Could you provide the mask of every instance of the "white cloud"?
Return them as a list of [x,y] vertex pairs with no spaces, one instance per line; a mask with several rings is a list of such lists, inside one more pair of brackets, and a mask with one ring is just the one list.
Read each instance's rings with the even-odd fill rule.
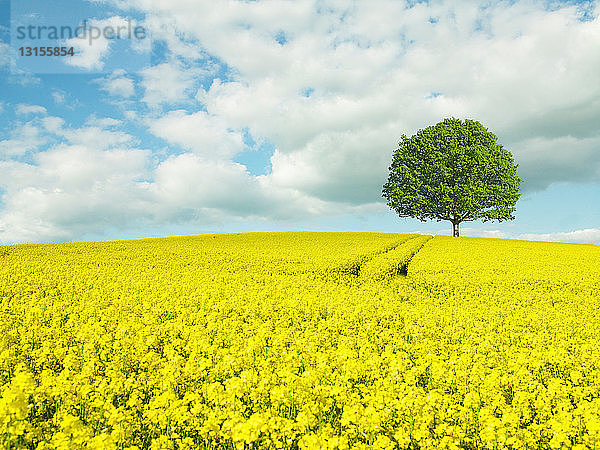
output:
[[282,152],[277,150],[271,159],[272,173],[269,177],[276,186],[294,188],[323,200],[344,202],[352,204],[368,204],[379,200],[382,186],[387,175],[388,157],[380,150],[395,140],[395,127],[391,124],[385,124],[380,127],[367,127],[328,133],[321,133],[306,144],[292,152]]
[[519,239],[548,241],[555,242],[580,243],[600,244],[600,228],[589,228],[591,229],[576,230],[568,232],[562,232],[539,234],[525,234],[517,235]]
[[54,90],[51,94],[53,99],[56,104],[60,105],[65,104],[66,100],[66,95],[63,91]]
[[132,136],[126,133],[118,131],[110,131],[97,126],[88,126],[76,129],[64,129],[61,134],[67,139],[70,144],[90,146],[95,148],[105,149],[129,143],[133,140]]
[[98,119],[94,122],[90,122],[85,126],[78,128],[71,128],[65,127],[65,121],[62,117],[47,116],[22,123],[16,123],[8,139],[0,141],[0,160],[22,155],[28,152],[32,152],[41,148],[50,146],[64,138],[68,144],[81,145],[99,149],[106,149],[118,146],[130,145],[134,140],[133,136],[120,131],[112,131],[104,128],[121,124],[121,122],[110,118]]
[[115,71],[111,74],[103,78],[95,80],[97,82],[101,85],[101,89],[113,96],[128,98],[133,96],[135,93],[135,87],[133,79],[126,76],[126,72],[120,69]]
[[146,176],[149,152],[135,149],[114,149],[105,151],[88,146],[62,144],[35,156],[33,164],[14,162],[0,162],[3,173],[7,174],[2,187],[5,191],[3,198],[5,205],[0,214],[0,243],[54,240],[68,240],[90,230],[100,231],[110,224],[115,226],[143,216],[145,212],[144,199],[145,183],[138,180]]
[[45,115],[47,112],[46,108],[39,105],[18,104],[15,108],[15,112],[19,115]]
[[197,70],[185,70],[175,61],[170,63],[165,63],[150,67],[141,71],[142,78],[141,85],[144,89],[144,94],[143,101],[153,108],[165,103],[172,103],[190,100],[188,99],[195,82],[195,77],[199,71]]
[[306,195],[294,189],[274,186],[267,177],[262,176],[256,177],[250,176],[243,165],[231,162],[204,158],[198,155],[187,153],[171,157],[157,167],[150,189],[155,195],[156,204],[155,209],[157,216],[165,220],[193,221],[212,220],[230,221],[235,220],[285,220],[314,217],[327,212],[336,214],[353,211],[346,206],[320,200]]
[[[0,244],[8,243],[73,240],[87,233],[99,235],[107,228],[122,229],[143,223],[215,223],[234,220],[264,220],[268,218],[283,220],[296,217],[307,217],[337,207],[309,197],[292,188],[287,189],[275,186],[263,177],[252,177],[243,165],[228,160],[243,145],[241,135],[222,128],[204,113],[195,115],[174,113],[165,117],[166,121],[154,123],[165,136],[196,146],[195,139],[204,139],[204,145],[194,148],[195,153],[185,153],[168,158],[157,165],[150,151],[132,147],[133,137],[125,133],[104,129],[121,124],[115,119],[90,117],[87,124],[80,128],[66,127],[63,118],[49,116],[23,124],[16,131],[22,141],[10,140],[1,144],[9,150],[0,161],[2,199],[3,207],[0,211]],[[50,143],[49,148],[31,155],[31,162],[23,162],[12,158],[40,145]],[[231,133],[229,146],[222,147],[226,139],[215,139],[210,136],[213,131],[217,133]],[[183,128],[176,128],[176,123],[183,123]]]
[[56,134],[60,134],[65,122],[63,118],[53,116],[44,117],[41,121],[42,128],[51,133]]
[[155,135],[162,138],[171,143],[177,144],[202,156],[209,159],[229,159],[244,149],[243,137],[240,131],[229,130],[223,119],[209,115],[204,111],[188,114],[184,111],[178,110],[169,113],[159,118],[149,122],[151,132]]
[[542,190],[552,183],[561,181],[572,182],[583,182],[600,180],[600,136],[580,138],[568,135],[556,137],[537,137],[521,141],[512,148],[520,164],[519,171],[525,174],[526,188],[530,190]]
[[[464,227],[461,231],[461,235],[472,237],[481,237],[505,239],[512,239],[570,243],[593,244],[600,245],[600,228],[591,228],[564,232],[544,233],[511,233],[501,230],[487,230]],[[450,230],[441,230],[435,234],[441,234],[445,235],[450,234]]]
[[3,198],[5,205],[0,214],[0,243],[28,242],[68,240],[91,230],[100,232],[108,226],[118,226],[143,217],[147,208],[144,202],[145,183],[137,180],[146,176],[149,152],[135,149],[122,150],[118,149],[104,151],[80,145],[59,145],[51,150],[36,155],[34,164],[11,162],[0,162],[0,169],[8,175],[3,184],[5,191]]
[[[86,21],[86,32],[81,34],[77,37],[71,39],[67,39],[65,45],[69,47],[73,47],[75,51],[75,55],[66,60],[67,64],[89,71],[98,70],[102,70],[105,63],[105,59],[110,51],[111,43],[120,35],[125,36],[125,33],[118,30],[128,30],[130,26],[134,28],[138,26],[136,22],[120,16],[112,16],[112,17],[100,20],[94,19]],[[109,39],[105,36],[115,36]]]
[[259,215],[259,210],[268,206],[264,203],[257,181],[246,174],[244,167],[238,164],[227,162],[205,160],[198,156],[190,154],[185,154],[170,158],[158,166],[155,175],[155,182],[151,188],[158,198],[158,203],[162,205],[160,215],[166,215],[171,219],[180,215],[182,220],[192,220],[200,218],[203,212],[210,211],[213,216],[219,211],[222,217],[226,211],[234,215]]
[[309,198],[291,189],[273,189],[266,180],[248,174],[244,166],[228,161],[208,160],[190,153],[170,157],[152,170],[151,153],[143,150],[114,148],[106,150],[81,144],[60,144],[47,151],[35,155],[33,164],[11,161],[0,161],[0,171],[7,176],[0,179],[4,206],[0,214],[0,244],[9,243],[71,240],[89,232],[100,236],[105,228],[122,229],[143,223],[216,223],[235,220],[263,220],[267,218],[282,220],[299,217],[306,218],[332,209],[332,205]]
[[99,118],[94,114],[86,119],[86,125],[92,126],[96,126],[101,128],[105,128],[116,127],[123,125],[123,121],[109,117]]
[[18,124],[13,130],[9,139],[7,139],[0,141],[0,160],[17,156],[20,156],[37,149],[45,143],[45,139],[43,138],[43,134],[38,127],[32,122]]

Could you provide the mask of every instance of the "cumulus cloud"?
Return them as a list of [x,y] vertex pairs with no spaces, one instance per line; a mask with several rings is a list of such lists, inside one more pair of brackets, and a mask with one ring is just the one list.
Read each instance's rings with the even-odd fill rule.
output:
[[328,201],[344,202],[357,205],[371,203],[379,200],[381,193],[381,187],[387,177],[388,155],[380,150],[388,146],[390,153],[392,149],[388,142],[396,140],[394,126],[385,125],[380,127],[368,127],[336,132],[322,133],[295,151],[291,152],[276,151],[271,160],[273,170],[269,177],[276,186],[294,188],[313,196]]
[[600,180],[600,135],[591,137],[577,137],[570,135],[550,138],[537,137],[521,141],[512,148],[520,164],[519,171],[525,179],[525,190],[543,190],[552,183],[561,182],[591,182]]
[[165,63],[150,67],[141,71],[142,80],[141,85],[144,90],[143,101],[151,107],[157,107],[163,104],[185,101],[189,100],[189,96],[194,85],[196,83],[195,76],[199,70],[186,70],[176,62]]
[[229,159],[244,149],[243,137],[241,132],[228,129],[227,123],[222,118],[209,115],[204,111],[188,114],[182,110],[176,110],[149,122],[151,133],[171,143],[177,144],[186,149],[191,150],[195,153],[209,159]]
[[94,80],[100,84],[102,90],[113,96],[127,98],[132,97],[135,93],[135,85],[133,79],[127,76],[125,70],[119,69],[104,78]]
[[[87,234],[101,235],[105,229],[124,229],[144,223],[220,223],[233,220],[263,220],[267,218],[283,220],[314,215],[332,209],[327,203],[310,197],[293,188],[280,189],[264,178],[250,175],[244,166],[228,159],[242,146],[241,134],[232,133],[230,147],[215,148],[210,144],[223,145],[222,140],[204,140],[205,145],[156,163],[151,151],[137,148],[131,144],[136,140],[127,133],[105,129],[121,124],[115,119],[90,117],[87,124],[79,128],[67,127],[63,119],[51,116],[23,124],[17,129],[22,139],[17,150],[5,153],[0,159],[2,206],[0,213],[0,244],[10,243],[72,240]],[[167,137],[178,139],[185,145],[210,134],[200,126],[204,121],[224,133],[230,133],[225,129],[220,129],[204,114],[179,117],[183,113],[175,113],[167,121],[157,125]],[[44,152],[32,153],[28,162],[15,158],[32,147],[54,141]],[[190,136],[177,137],[183,129],[170,128],[179,121],[189,128]],[[13,139],[5,145],[18,143]],[[199,135],[191,133],[200,129]]]
[[67,139],[69,143],[76,145],[86,145],[101,149],[110,148],[119,145],[126,144],[132,141],[132,136],[126,133],[118,131],[112,131],[96,126],[88,126],[80,128],[63,130],[61,134]]
[[50,150],[36,155],[34,164],[14,162],[0,162],[0,168],[7,176],[2,182],[4,208],[0,213],[0,243],[69,240],[91,230],[99,231],[108,226],[118,226],[144,216],[147,209],[144,203],[145,184],[138,180],[146,175],[148,151],[127,149],[100,150],[81,145],[60,145]]
[[9,138],[8,139],[0,140],[0,160],[17,156],[21,156],[29,152],[36,150],[45,144],[45,140],[43,134],[37,125],[34,122],[18,123],[13,129]]
[[46,131],[57,135],[60,134],[65,122],[61,117],[51,116],[47,116],[49,117],[44,117],[41,121],[42,128]]
[[72,240],[88,233],[99,235],[108,228],[123,229],[144,223],[151,224],[174,223],[215,224],[233,220],[263,220],[267,218],[282,220],[319,215],[331,208],[324,202],[312,199],[292,189],[272,189],[263,178],[250,176],[242,165],[225,161],[207,160],[196,154],[188,153],[172,156],[154,167],[150,151],[131,148],[118,148],[104,149],[82,144],[59,144],[46,152],[36,154],[32,163],[13,161],[0,161],[0,170],[5,176],[0,181],[0,188],[4,205],[0,215],[0,244]]
[[252,217],[259,218],[264,211],[271,208],[255,178],[248,176],[243,165],[227,162],[206,160],[190,153],[172,157],[160,164],[155,173],[155,181],[151,188],[156,195],[159,204],[164,205],[161,214],[165,214],[171,219],[179,214],[183,214],[183,219],[198,219],[208,212],[213,215],[218,214],[222,217],[231,216]]

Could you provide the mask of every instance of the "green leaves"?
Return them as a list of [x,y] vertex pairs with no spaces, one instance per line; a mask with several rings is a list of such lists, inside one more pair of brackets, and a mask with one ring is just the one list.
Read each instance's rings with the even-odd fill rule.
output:
[[476,121],[451,118],[421,130],[409,138],[402,134],[398,149],[394,152],[387,182],[383,185],[383,196],[387,201],[388,206],[397,212],[400,217],[414,217],[423,221],[429,219],[459,222],[480,219],[484,221],[493,220],[514,220],[515,205],[520,196],[519,191],[521,180],[517,175],[516,166],[510,152],[497,143],[497,137]]

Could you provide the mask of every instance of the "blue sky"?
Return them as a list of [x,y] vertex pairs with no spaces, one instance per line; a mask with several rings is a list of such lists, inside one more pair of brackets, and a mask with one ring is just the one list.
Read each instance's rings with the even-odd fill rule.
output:
[[[449,117],[477,119],[494,132],[519,163],[519,174],[525,181],[514,222],[463,223],[463,235],[533,239],[600,244],[600,2],[557,2],[525,1],[476,3],[452,2],[303,0],[239,1],[138,0],[76,1],[0,0],[0,244],[111,239],[216,232],[300,230],[450,233],[450,224],[397,218],[383,203],[381,188],[399,138]],[[140,27],[145,37],[123,36],[119,39],[21,39],[19,26],[77,27],[83,24],[101,31]],[[74,47],[74,57],[21,57],[19,47],[38,45]]]

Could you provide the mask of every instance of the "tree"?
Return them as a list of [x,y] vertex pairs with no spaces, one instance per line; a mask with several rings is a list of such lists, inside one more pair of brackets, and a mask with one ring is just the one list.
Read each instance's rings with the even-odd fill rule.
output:
[[387,201],[387,205],[401,217],[413,217],[423,221],[428,219],[447,220],[452,223],[453,236],[459,236],[459,223],[481,219],[485,221],[495,220],[500,221],[514,219],[515,205],[520,196],[519,189],[521,181],[516,172],[517,167],[510,152],[497,143],[497,137],[477,121],[451,118],[421,130],[409,138],[402,134],[398,149],[394,152],[387,182],[383,185],[383,196]]

